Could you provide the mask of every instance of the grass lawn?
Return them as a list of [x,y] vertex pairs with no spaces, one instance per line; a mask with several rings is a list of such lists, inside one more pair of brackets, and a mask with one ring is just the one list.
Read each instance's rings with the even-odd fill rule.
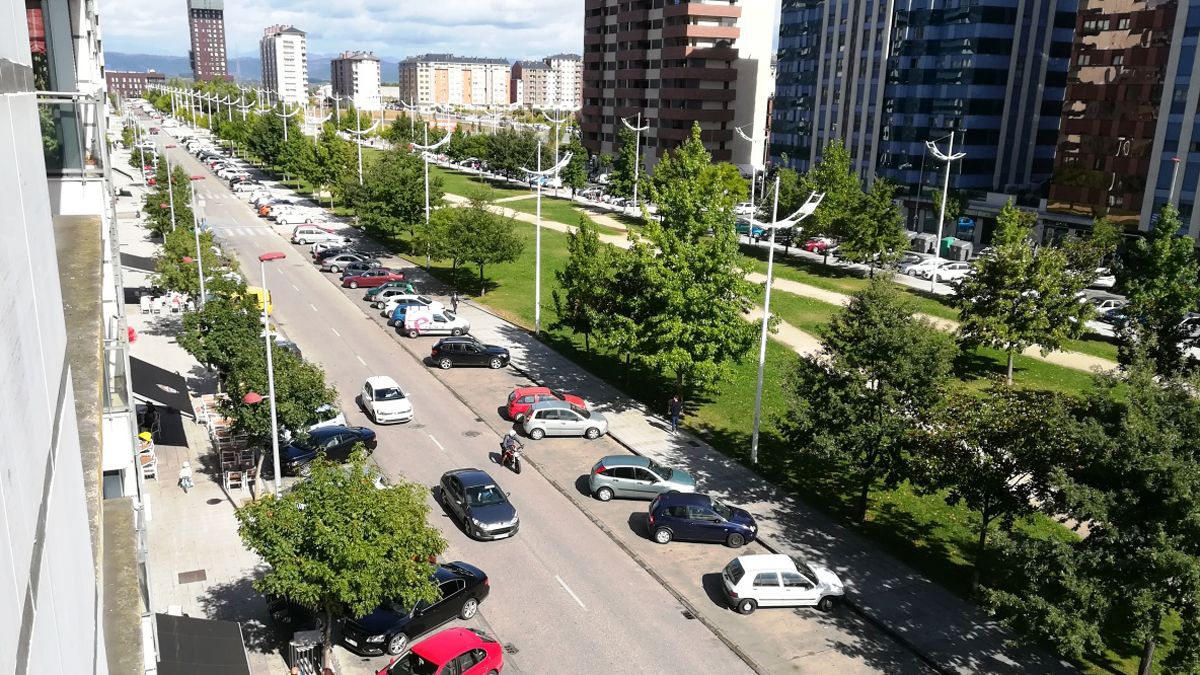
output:
[[[582,217],[595,226],[600,234],[621,235],[626,232],[596,222],[585,212],[579,209],[575,203],[568,200],[548,197],[543,193],[542,206],[542,215],[543,219],[557,222],[573,226],[578,225]],[[495,205],[530,214],[535,214],[537,206],[535,198],[503,202]]]
[[430,164],[430,175],[441,177],[444,191],[448,193],[463,196],[469,195],[471,191],[482,186],[490,187],[494,192],[494,197],[498,199],[529,194],[529,189],[516,184],[482,179],[477,176],[463,172],[447,170]]

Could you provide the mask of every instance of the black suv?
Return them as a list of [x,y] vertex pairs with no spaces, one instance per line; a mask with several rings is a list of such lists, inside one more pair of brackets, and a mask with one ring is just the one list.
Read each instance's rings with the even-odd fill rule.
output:
[[484,344],[472,336],[444,337],[432,347],[431,359],[434,364],[443,369],[448,369],[454,366],[486,366],[496,370],[505,366],[510,362],[510,355],[507,349],[497,346]]
[[[306,436],[294,440],[279,451],[284,475],[307,476],[311,470],[310,463],[320,455],[331,461],[342,463],[346,462],[356,444],[362,442],[369,452],[377,447],[377,440],[375,432],[369,428],[356,426],[330,426],[311,430]],[[264,479],[273,479],[275,474],[273,458],[268,454],[264,459],[262,466],[262,475]]]

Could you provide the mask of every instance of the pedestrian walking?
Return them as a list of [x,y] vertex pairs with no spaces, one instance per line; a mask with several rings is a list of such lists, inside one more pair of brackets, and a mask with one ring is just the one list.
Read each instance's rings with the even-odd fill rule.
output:
[[677,433],[680,419],[682,415],[683,405],[681,398],[678,394],[674,394],[668,403],[668,413],[670,420],[672,434]]
[[454,291],[451,296],[452,312],[457,313],[460,297],[457,291]]
[[192,477],[192,470],[188,461],[184,461],[179,472],[179,484],[183,489],[186,494],[194,485]]

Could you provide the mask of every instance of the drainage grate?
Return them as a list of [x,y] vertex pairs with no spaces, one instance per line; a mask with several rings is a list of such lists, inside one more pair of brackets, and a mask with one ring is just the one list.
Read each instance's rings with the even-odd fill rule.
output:
[[482,435],[481,432],[476,431],[472,430],[462,432],[462,435],[466,437],[477,437]]
[[206,504],[211,505],[215,505],[220,504],[224,502],[224,500],[217,498],[211,498],[206,500]]
[[684,618],[688,620],[695,620],[695,617],[693,613],[686,609],[681,611],[681,613]]
[[507,654],[514,655],[518,653],[519,649],[513,644],[509,643],[504,645],[504,650]]
[[178,573],[178,584],[186,584],[206,581],[207,578],[205,569],[191,571]]
[[407,427],[414,429],[421,429],[425,428],[425,425],[420,423],[410,423]]

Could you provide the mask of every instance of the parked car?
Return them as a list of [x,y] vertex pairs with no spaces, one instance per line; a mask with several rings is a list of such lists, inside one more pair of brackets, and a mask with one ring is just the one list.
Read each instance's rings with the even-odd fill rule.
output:
[[445,472],[439,482],[438,497],[451,516],[460,520],[467,535],[475,539],[488,540],[501,539],[515,535],[519,529],[519,517],[516,509],[508,499],[507,495],[486,472],[476,468],[465,468]]
[[417,295],[416,290],[409,281],[397,281],[395,282],[389,282],[377,287],[372,288],[366,291],[363,299],[370,302],[372,306],[382,308],[391,297],[402,295]]
[[469,333],[470,329],[470,322],[445,309],[437,310],[427,307],[412,307],[406,310],[403,319],[403,333],[412,339],[422,335],[447,335],[457,336]]
[[756,208],[754,204],[750,202],[742,202],[735,205],[734,209],[734,213],[739,216],[748,216],[753,215],[756,210]]
[[394,306],[392,313],[387,320],[388,326],[396,326],[398,332],[404,333],[405,329],[405,319],[409,310],[415,308],[421,308],[425,306],[411,300],[405,300]]
[[757,224],[753,224],[746,220],[738,219],[735,225],[735,232],[739,235],[748,236],[756,239],[762,237],[766,232],[765,228]]
[[298,209],[276,214],[275,219],[276,223],[282,225],[291,225],[310,224],[319,226],[320,217],[315,217],[311,211]]
[[[477,568],[464,562],[456,561],[436,566],[432,581],[437,585],[440,598],[433,603],[419,602],[410,607],[397,600],[387,601],[365,616],[346,620],[342,626],[342,639],[347,647],[360,655],[373,656],[385,654],[400,655],[407,651],[411,641],[455,619],[469,620],[477,614],[480,604],[488,595],[490,590],[487,575]],[[417,673],[433,671],[401,671],[396,673]],[[472,672],[466,669],[455,673]]]
[[644,456],[630,455],[613,455],[604,457],[593,466],[589,478],[589,491],[599,501],[608,501],[615,497],[639,499],[653,499],[660,494],[671,491],[690,493],[695,492],[695,481],[692,476],[680,470],[668,468]]
[[366,379],[359,395],[360,404],[375,424],[395,422],[408,422],[413,419],[414,410],[410,400],[397,382],[389,376],[373,376]]
[[692,493],[668,492],[655,497],[649,506],[648,527],[652,540],[665,545],[674,539],[704,542],[719,542],[734,548],[740,547],[755,538],[758,528],[749,513],[739,508],[726,505],[706,495]]
[[836,245],[835,241],[827,237],[814,237],[805,241],[802,247],[805,250],[814,253],[827,253]]
[[1114,296],[1094,296],[1089,299],[1095,308],[1098,315],[1102,315],[1112,309],[1118,309],[1128,304],[1127,300],[1123,298]]
[[470,336],[461,336],[443,338],[431,348],[431,361],[443,370],[458,366],[485,366],[496,369],[507,366],[510,360],[510,353],[503,347],[485,344]]
[[443,303],[423,295],[401,294],[394,294],[383,301],[383,307],[381,312],[381,316],[390,317],[394,311],[396,306],[403,303],[415,302],[436,311],[442,311],[446,308]]
[[793,244],[795,236],[795,227],[788,227],[786,228],[767,228],[761,236],[762,240],[769,241],[774,233],[774,243],[779,245],[790,246]]
[[787,555],[775,554],[741,555],[726,565],[721,574],[724,591],[730,606],[743,615],[751,614],[759,607],[797,607],[814,606],[823,611],[829,611],[844,594],[844,587],[838,575],[824,566],[797,561]]
[[1103,267],[1098,267],[1096,271],[1097,275],[1096,279],[1092,282],[1091,286],[1096,288],[1111,289],[1115,286],[1116,280],[1115,275],[1109,268]]
[[236,193],[249,193],[259,188],[260,184],[251,180],[238,182],[231,186],[231,190]]
[[359,262],[374,261],[378,267],[378,262],[364,254],[358,253],[339,253],[337,254],[320,260],[320,270],[330,272],[337,273],[348,264],[352,262]]
[[393,269],[379,267],[362,271],[352,277],[349,273],[350,269],[348,265],[347,275],[342,277],[342,285],[352,289],[362,287],[366,288],[378,286],[386,283],[403,281],[405,277],[404,273]]
[[932,276],[932,281],[949,282],[959,281],[972,273],[973,269],[972,263],[963,261],[945,261],[934,269],[925,270],[925,278]]
[[608,431],[607,419],[601,414],[564,401],[548,400],[533,404],[521,424],[526,435],[535,440],[539,440],[545,436],[583,436],[592,441]]
[[349,249],[351,241],[348,237],[344,237],[340,240],[336,240],[324,241],[313,244],[310,249],[311,256],[315,258],[320,254],[326,251],[342,252]]
[[344,253],[358,253],[360,252],[348,245],[331,245],[330,247],[319,250],[313,252],[314,263],[318,263],[329,257]]
[[348,277],[355,276],[380,267],[379,261],[373,259],[365,261],[357,261],[346,263],[344,267],[340,270],[340,279],[344,279]]
[[409,653],[393,661],[385,668],[378,671],[376,675],[490,675],[502,671],[504,650],[498,641],[479,630],[464,628],[451,628],[413,646]]
[[583,408],[587,407],[586,401],[578,396],[546,387],[519,387],[510,392],[507,398],[506,413],[509,419],[520,423],[534,403],[549,400],[565,401]]
[[[374,431],[365,427],[355,426],[331,426],[315,430],[302,439],[294,440],[285,447],[280,449],[280,460],[282,464],[282,474],[307,476],[310,470],[310,463],[321,454],[331,461],[342,462],[347,460],[356,444],[363,443],[368,450],[373,450],[377,445],[376,435]],[[275,474],[272,458],[268,455],[263,462],[262,474],[264,479],[273,479]]]

